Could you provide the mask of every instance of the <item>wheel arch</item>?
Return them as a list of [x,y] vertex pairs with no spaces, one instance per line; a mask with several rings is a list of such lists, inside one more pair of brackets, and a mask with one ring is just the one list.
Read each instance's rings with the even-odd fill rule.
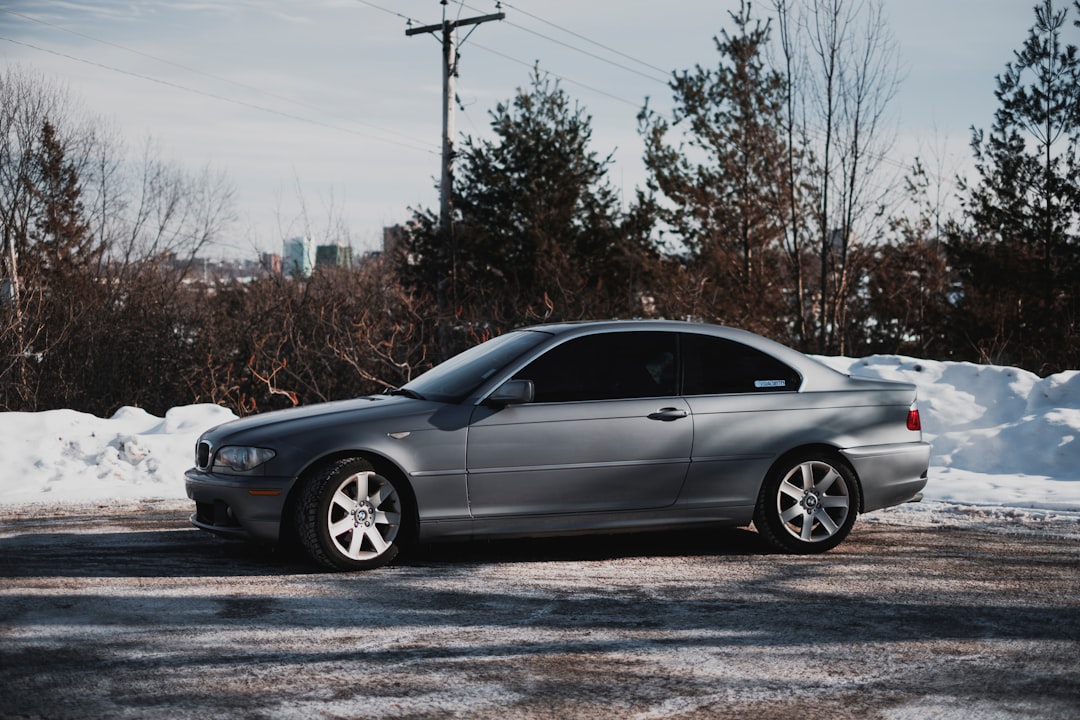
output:
[[858,473],[850,461],[846,458],[838,447],[825,443],[808,443],[791,449],[783,453],[774,460],[762,481],[762,488],[764,488],[767,479],[783,467],[789,464],[796,457],[812,454],[820,454],[826,456],[832,461],[842,464],[851,473],[857,487],[859,504],[856,512],[861,515],[864,511],[864,495],[862,481]]
[[405,536],[402,540],[403,545],[414,545],[419,536],[419,514],[415,491],[405,472],[396,464],[384,456],[374,452],[362,450],[341,450],[319,458],[306,467],[300,474],[288,494],[281,516],[279,533],[281,538],[291,543],[295,542],[292,518],[295,514],[297,505],[306,487],[323,468],[343,460],[358,459],[368,462],[376,473],[393,481],[396,487],[405,497],[408,514],[407,522],[404,526]]

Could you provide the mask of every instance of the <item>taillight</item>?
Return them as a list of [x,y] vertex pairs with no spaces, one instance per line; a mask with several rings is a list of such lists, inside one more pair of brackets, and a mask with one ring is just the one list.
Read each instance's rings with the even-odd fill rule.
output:
[[915,403],[913,403],[908,412],[906,424],[907,429],[911,431],[921,431],[921,421],[919,411]]

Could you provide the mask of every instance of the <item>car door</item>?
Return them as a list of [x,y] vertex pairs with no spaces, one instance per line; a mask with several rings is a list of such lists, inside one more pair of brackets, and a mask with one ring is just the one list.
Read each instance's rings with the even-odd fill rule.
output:
[[667,332],[622,332],[595,334],[574,338],[546,352],[514,376],[534,382],[535,402],[498,409],[479,408],[470,427],[466,457],[470,508],[475,517],[504,515],[636,510],[669,506],[678,498],[689,461],[694,428],[687,403],[676,395],[676,334]]
[[739,342],[712,336],[686,333],[681,338],[683,392],[693,414],[695,434],[691,465],[681,502],[688,505],[723,506],[751,506],[755,504],[763,477],[778,455],[800,443],[799,432],[815,421],[806,399],[799,392],[801,378],[795,370],[768,354]]

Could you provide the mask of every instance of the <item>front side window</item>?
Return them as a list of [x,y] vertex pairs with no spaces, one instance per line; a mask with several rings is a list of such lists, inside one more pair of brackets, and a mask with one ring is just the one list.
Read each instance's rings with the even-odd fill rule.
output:
[[457,402],[464,398],[508,364],[549,338],[551,334],[538,331],[522,330],[501,335],[469,349],[424,373],[403,387],[425,398],[445,402]]
[[676,336],[672,332],[613,332],[572,339],[552,349],[517,373],[515,378],[532,380],[535,388],[535,402],[567,402],[669,396],[676,395],[675,381]]
[[801,377],[797,372],[785,364],[765,353],[738,342],[705,335],[683,334],[684,395],[711,395],[716,394],[797,391],[801,384]]

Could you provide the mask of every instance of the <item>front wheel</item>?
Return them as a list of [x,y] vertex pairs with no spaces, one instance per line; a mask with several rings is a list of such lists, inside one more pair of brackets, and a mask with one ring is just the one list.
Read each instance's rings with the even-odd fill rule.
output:
[[328,568],[342,570],[372,569],[389,564],[397,555],[400,548],[399,538],[403,538],[402,523],[405,516],[402,494],[393,482],[375,472],[367,462],[359,459],[347,459],[331,464],[318,473],[304,489],[296,513],[296,528],[301,544],[312,559]]
[[836,546],[849,534],[860,506],[859,489],[855,473],[845,461],[822,453],[807,453],[790,459],[775,467],[766,479],[759,496],[753,521],[759,533],[775,547],[786,552],[805,553],[824,552]]

